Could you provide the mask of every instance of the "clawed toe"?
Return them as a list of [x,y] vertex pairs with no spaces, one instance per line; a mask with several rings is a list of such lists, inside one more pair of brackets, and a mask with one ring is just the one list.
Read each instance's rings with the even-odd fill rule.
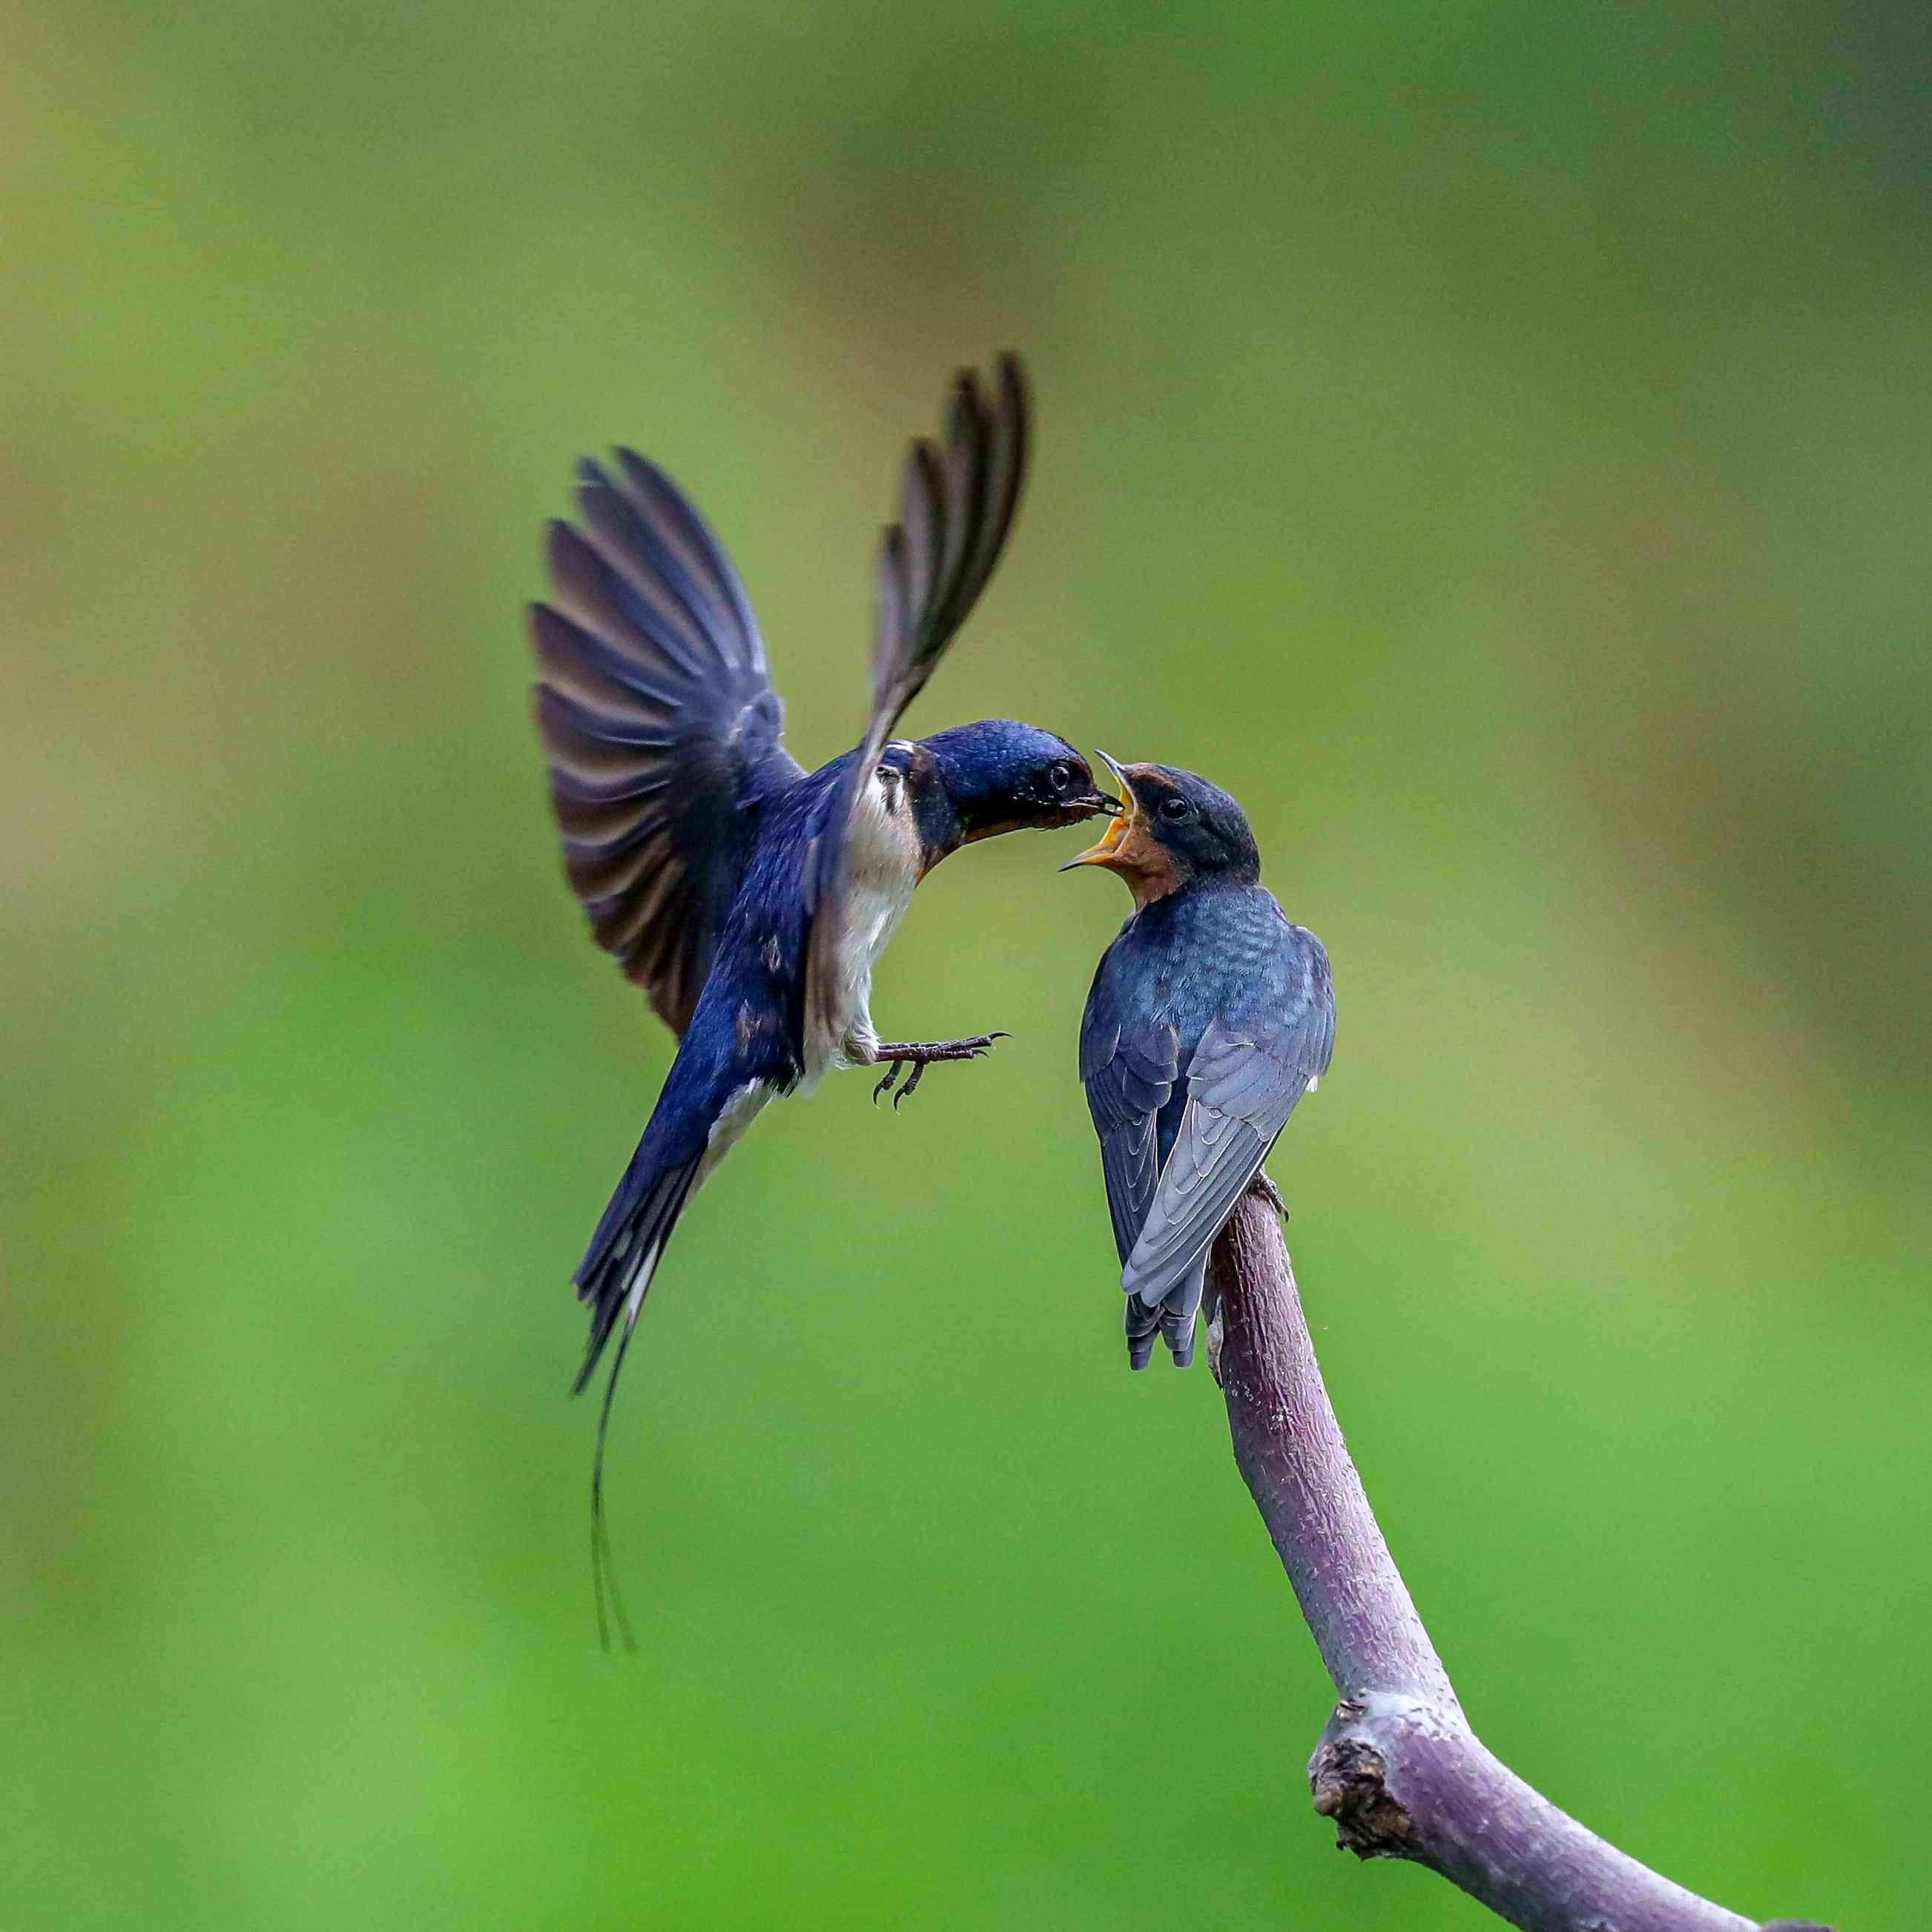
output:
[[[874,1061],[886,1064],[888,1070],[873,1089],[874,1102],[890,1091],[896,1110],[918,1088],[927,1066],[944,1061],[960,1061],[979,1058],[990,1052],[998,1040],[1012,1036],[1002,1030],[956,1040],[927,1042],[880,1043],[874,1050]],[[897,1084],[910,1068],[903,1086]]]
[[935,1050],[932,1057],[933,1060],[946,1059],[970,1060],[982,1057],[989,1053],[998,1040],[1012,1036],[1002,1030],[942,1044],[944,1051]]
[[1250,1185],[1250,1190],[1257,1195],[1283,1220],[1289,1219],[1289,1210],[1276,1184],[1264,1169],[1258,1172]]

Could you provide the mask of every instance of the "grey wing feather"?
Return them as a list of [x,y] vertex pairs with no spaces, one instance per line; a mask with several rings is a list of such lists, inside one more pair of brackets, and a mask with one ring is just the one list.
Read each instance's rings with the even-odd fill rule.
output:
[[1007,354],[997,364],[997,395],[989,407],[974,371],[962,370],[952,394],[943,453],[923,439],[914,443],[908,460],[898,524],[886,533],[880,552],[878,624],[872,669],[872,712],[868,739],[877,755],[980,596],[996,563],[1016,509],[1026,464],[1029,412],[1025,378],[1018,358]]
[[1156,1194],[1159,1177],[1157,1119],[1179,1076],[1179,1038],[1172,1026],[1156,1027],[1129,1041],[1122,1037],[1121,1028],[1089,1020],[1082,1040],[1081,1074],[1102,1153],[1103,1177],[1118,1252],[1124,1264],[1134,1247]]
[[963,370],[956,379],[948,411],[943,451],[924,438],[914,442],[908,459],[897,521],[883,532],[875,570],[875,635],[868,727],[826,821],[814,854],[807,900],[814,916],[811,953],[813,1001],[826,1018],[832,976],[827,969],[837,955],[848,827],[856,797],[895,729],[981,594],[996,564],[1012,521],[1024,479],[1029,436],[1029,406],[1024,368],[1010,353],[998,360],[994,397],[989,404],[974,370]]
[[612,470],[587,461],[579,466],[580,530],[560,521],[550,526],[548,559],[554,601],[532,606],[530,630],[539,674],[536,704],[568,874],[598,944],[615,956],[665,1022],[681,1035],[690,1020],[743,864],[741,814],[802,775],[782,744],[783,706],[770,681],[763,640],[738,574],[700,515],[666,475],[632,451],[619,451]]
[[1333,1042],[1334,1018],[1324,980],[1312,1003],[1284,1026],[1235,1028],[1217,1019],[1205,1030],[1186,1070],[1187,1103],[1154,1198],[1122,1272],[1122,1287],[1151,1306],[1193,1274],[1312,1079],[1326,1069]]

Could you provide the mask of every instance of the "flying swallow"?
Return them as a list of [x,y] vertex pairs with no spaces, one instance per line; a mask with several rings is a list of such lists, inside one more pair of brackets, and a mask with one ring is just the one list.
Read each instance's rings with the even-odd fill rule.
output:
[[714,1168],[770,1100],[812,1088],[829,1068],[886,1066],[879,1092],[911,1070],[896,1106],[933,1063],[977,1057],[998,1036],[882,1044],[868,1010],[873,970],[920,880],[958,847],[1009,830],[1064,826],[1118,807],[1066,741],[1023,722],[987,719],[911,741],[892,733],[987,584],[1010,530],[1026,464],[1029,412],[1022,366],[1010,356],[999,361],[990,398],[970,370],[953,385],[942,442],[915,441],[905,468],[898,518],[880,542],[869,718],[860,745],[808,774],[782,745],[782,710],[752,607],[731,562],[698,512],[664,472],[629,450],[578,466],[578,526],[554,521],[547,548],[553,600],[531,608],[537,715],[569,880],[601,944],[680,1041],[650,1121],[574,1276],[591,1321],[578,1393],[622,1325],[599,1419],[592,1487],[602,1628],[602,1475],[611,1401],[644,1300],[682,1212]]
[[1336,1017],[1328,958],[1314,934],[1289,921],[1261,881],[1258,848],[1236,800],[1196,773],[1157,764],[1119,765],[1102,752],[1128,802],[1099,844],[1063,866],[1099,865],[1122,875],[1136,908],[1101,959],[1084,1012],[1080,1042],[1079,1070],[1101,1147],[1104,1178],[1126,1295],[1126,1328],[1130,1367],[1147,1366],[1158,1329],[1179,1366],[1190,1364],[1210,1250],[1304,1094],[1328,1070]]

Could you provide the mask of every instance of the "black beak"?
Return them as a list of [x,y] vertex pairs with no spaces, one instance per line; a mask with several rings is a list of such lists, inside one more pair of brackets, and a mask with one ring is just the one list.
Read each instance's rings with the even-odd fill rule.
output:
[[[1106,812],[1109,816],[1118,818],[1126,813],[1129,808],[1124,801],[1101,791],[1095,786],[1088,799],[1082,802],[1090,803],[1091,808]],[[1125,790],[1127,788],[1126,776],[1121,766],[1102,750],[1096,754],[1106,762]]]
[[[1088,864],[1108,864],[1125,837],[1130,836],[1138,814],[1136,805],[1108,798],[1105,802],[1113,821],[1099,843],[1065,862],[1058,869],[1064,872]],[[1126,770],[1107,753],[1102,750],[1096,754],[1113,772],[1130,801],[1134,796]]]

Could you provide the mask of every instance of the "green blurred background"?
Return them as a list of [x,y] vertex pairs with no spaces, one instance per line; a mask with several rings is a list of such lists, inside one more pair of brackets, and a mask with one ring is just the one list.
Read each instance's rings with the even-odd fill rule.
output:
[[1090,967],[1125,897],[1094,876],[1055,877],[1079,835],[1005,840],[956,860],[921,899],[886,965],[878,1010],[890,1030],[1016,1036],[896,1118],[854,1076],[766,1115],[680,1234],[632,1356],[614,1447],[614,1528],[643,1648],[607,1659],[594,1644],[584,1548],[592,1414],[565,1391],[583,1324],[566,1286],[668,1061],[668,1040],[586,941],[559,875],[528,717],[519,607],[538,587],[538,534],[580,451],[632,441],[690,486],[734,550],[761,614],[807,762],[851,741],[862,707],[870,545],[951,370],[1008,344],[1028,354],[1037,394],[1038,464],[1008,561],[914,726],[1016,712],[1123,754],[1205,769],[1249,806],[1281,897],[1334,956],[1342,1012],[1333,1080],[1297,1119],[1275,1171],[1344,1425],[1399,1559],[1488,1741],[1546,1792],[1631,1851],[1743,1910],[1904,1925],[1921,1915],[1898,1832],[1932,1802],[1932,38],[1906,9],[1274,6],[396,8],[367,4],[4,10],[0,1901],[10,1927],[1479,1926],[1438,1880],[1357,1867],[1308,1810],[1301,1768],[1330,1696],[1245,1492],[1205,1374],[1129,1378],[1099,1180],[1072,1054]]

